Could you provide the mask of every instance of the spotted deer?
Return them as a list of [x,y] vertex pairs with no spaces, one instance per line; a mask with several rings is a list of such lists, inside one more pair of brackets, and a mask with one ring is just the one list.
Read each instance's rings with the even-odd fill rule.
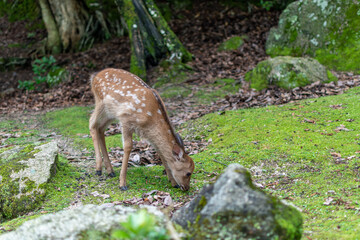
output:
[[156,90],[151,88],[137,76],[124,70],[108,68],[97,73],[91,77],[91,86],[95,99],[95,109],[90,118],[89,127],[94,145],[96,158],[96,175],[102,175],[102,156],[108,175],[114,177],[115,175],[107,153],[104,132],[108,125],[115,120],[119,120],[121,127],[124,153],[120,175],[120,190],[127,190],[126,179],[127,167],[131,150],[133,145],[132,141],[132,137],[134,133],[150,142],[160,156],[162,162],[165,168],[167,176],[173,187],[180,187],[183,191],[187,191],[190,186],[190,180],[194,167],[194,162],[185,152],[183,141],[178,133],[175,133],[168,116],[163,102]]

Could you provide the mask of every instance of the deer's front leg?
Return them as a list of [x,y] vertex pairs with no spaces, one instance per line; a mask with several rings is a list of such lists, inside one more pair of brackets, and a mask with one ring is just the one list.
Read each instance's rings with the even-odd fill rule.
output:
[[123,143],[124,153],[121,169],[120,176],[120,189],[124,191],[128,190],[127,189],[126,182],[126,176],[128,164],[128,162],[131,150],[132,150],[133,143],[132,142],[132,133],[130,130],[126,129],[123,126],[122,131]]

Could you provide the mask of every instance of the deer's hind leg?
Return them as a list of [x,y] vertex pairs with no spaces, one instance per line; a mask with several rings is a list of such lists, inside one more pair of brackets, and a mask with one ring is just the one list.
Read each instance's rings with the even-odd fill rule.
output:
[[100,147],[103,157],[104,162],[106,169],[107,172],[110,177],[115,177],[115,174],[112,167],[108,154],[106,146],[105,137],[104,133],[107,127],[112,121],[112,119],[109,119],[106,123],[105,121],[101,127],[100,125],[100,130],[99,134],[100,136],[99,140],[100,139],[99,143]]

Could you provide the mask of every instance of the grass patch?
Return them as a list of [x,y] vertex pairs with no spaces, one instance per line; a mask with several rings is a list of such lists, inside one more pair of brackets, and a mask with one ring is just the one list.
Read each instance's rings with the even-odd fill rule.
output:
[[233,79],[216,79],[213,84],[208,84],[200,87],[199,90],[194,93],[194,98],[196,102],[204,104],[213,102],[217,100],[217,99],[221,99],[225,97],[227,95],[234,94],[239,91],[240,85],[240,84]]
[[253,179],[265,187],[265,191],[282,199],[287,199],[303,210],[305,236],[309,236],[313,239],[353,239],[360,234],[360,230],[356,226],[360,225],[359,211],[360,207],[358,198],[360,177],[359,171],[360,165],[360,154],[359,150],[360,136],[358,129],[360,128],[360,109],[359,105],[360,95],[360,88],[354,88],[342,95],[306,100],[280,106],[272,106],[261,108],[230,111],[223,115],[210,114],[187,124],[184,133],[190,135],[195,139],[205,138],[212,141],[211,145],[204,151],[194,157],[197,173],[195,179],[199,179],[199,173],[213,171],[218,172],[223,166],[218,164],[218,169],[214,168],[213,159],[225,164],[234,163],[239,163],[252,170]]
[[[47,113],[43,120],[45,123],[46,127],[51,128],[57,130],[61,134],[72,139],[76,147],[81,148],[93,149],[93,143],[89,131],[89,121],[90,117],[93,107],[72,107]],[[108,149],[114,147],[121,147],[122,143],[121,134],[106,137],[106,142]]]
[[[194,195],[206,184],[215,181],[225,167],[221,164],[239,163],[251,170],[254,181],[264,186],[264,190],[270,194],[291,202],[302,209],[304,220],[304,240],[307,236],[313,239],[355,239],[360,233],[359,201],[360,163],[359,145],[360,141],[360,109],[359,105],[360,95],[360,87],[352,89],[341,95],[304,100],[289,104],[269,107],[228,111],[224,115],[210,114],[188,123],[183,128],[182,133],[195,140],[206,139],[212,143],[203,152],[192,156],[196,164],[190,191],[185,193],[178,189],[172,188],[163,172],[163,166],[128,168],[127,180],[129,189],[126,193],[119,190],[118,185],[119,167],[114,168],[117,178],[95,177],[93,165],[87,168],[72,165],[64,158],[60,156],[57,173],[47,186],[48,193],[42,208],[29,216],[24,216],[1,224],[6,229],[13,229],[26,220],[45,213],[58,211],[76,202],[99,204],[140,197],[144,193],[154,190],[169,192],[174,201],[180,201]],[[75,107],[49,113],[45,117],[47,127],[56,128],[60,133],[73,138],[93,151],[91,139],[81,137],[88,134],[88,121],[91,111],[90,107]],[[120,135],[105,138],[109,147],[113,144],[117,146],[121,143]],[[0,130],[15,125],[12,121],[1,121]],[[108,194],[109,198],[95,197],[91,193],[96,191],[102,194]]]

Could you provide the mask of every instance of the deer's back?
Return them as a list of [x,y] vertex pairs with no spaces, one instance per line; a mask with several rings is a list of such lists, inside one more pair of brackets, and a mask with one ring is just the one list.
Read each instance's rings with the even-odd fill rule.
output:
[[153,90],[144,83],[139,77],[124,70],[116,69],[106,69],[93,76],[91,82],[92,90],[95,96],[96,104],[102,104],[105,112],[109,118],[118,118],[121,122],[128,121],[132,121],[140,123],[146,121],[150,118],[161,114],[158,103],[153,93]]

